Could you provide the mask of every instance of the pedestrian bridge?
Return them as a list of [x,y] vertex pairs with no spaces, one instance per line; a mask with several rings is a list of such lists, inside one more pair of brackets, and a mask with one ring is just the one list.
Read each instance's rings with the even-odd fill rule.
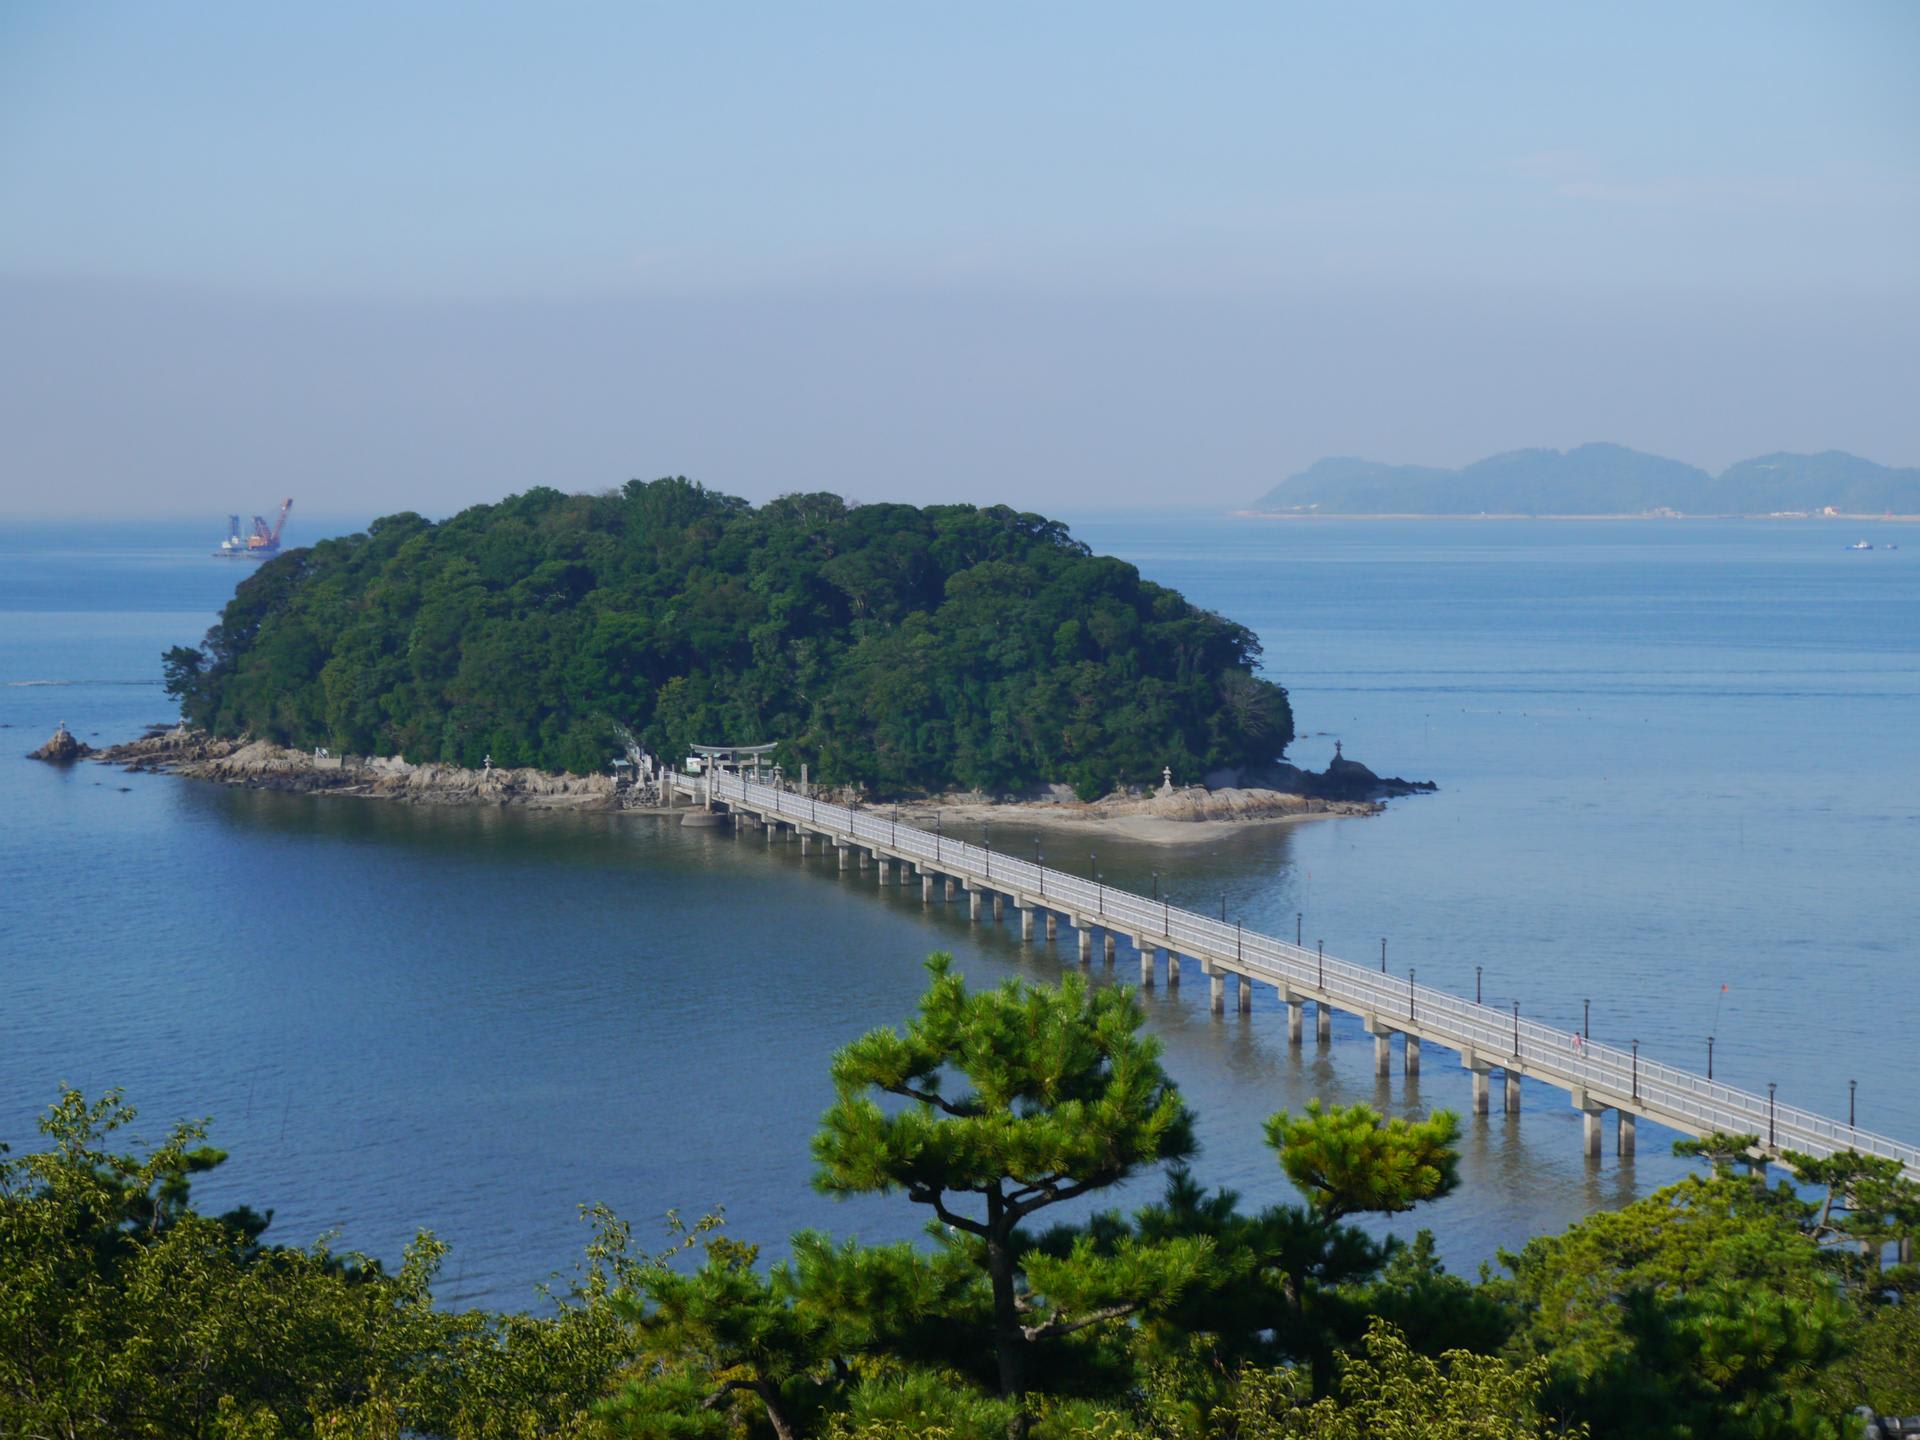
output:
[[736,827],[764,828],[769,844],[781,833],[807,851],[817,842],[837,848],[839,869],[875,863],[882,884],[919,879],[923,902],[952,901],[963,890],[976,922],[985,901],[999,920],[1009,904],[1020,912],[1022,936],[1031,940],[1037,922],[1052,941],[1062,919],[1077,932],[1080,961],[1089,963],[1096,931],[1109,965],[1123,939],[1138,956],[1141,986],[1154,986],[1163,953],[1168,985],[1180,983],[1180,956],[1193,960],[1209,983],[1212,1010],[1223,1013],[1231,978],[1237,1010],[1250,1011],[1254,984],[1272,985],[1287,1017],[1290,1043],[1301,1043],[1306,1005],[1314,1006],[1317,1038],[1325,1041],[1334,1010],[1356,1015],[1374,1038],[1375,1073],[1388,1075],[1396,1036],[1407,1075],[1418,1074],[1423,1043],[1454,1051],[1471,1074],[1474,1110],[1488,1113],[1492,1072],[1502,1072],[1505,1110],[1519,1111],[1522,1076],[1559,1087],[1583,1116],[1583,1147],[1590,1157],[1601,1154],[1603,1117],[1613,1112],[1618,1154],[1632,1155],[1638,1118],[1695,1136],[1717,1133],[1758,1135],[1757,1159],[1776,1160],[1788,1149],[1822,1157],[1846,1149],[1900,1160],[1909,1178],[1920,1179],[1920,1149],[1778,1100],[1772,1084],[1763,1096],[1527,1018],[1450,994],[1128,891],[725,771],[712,768],[704,776],[666,775],[665,797],[728,810]]

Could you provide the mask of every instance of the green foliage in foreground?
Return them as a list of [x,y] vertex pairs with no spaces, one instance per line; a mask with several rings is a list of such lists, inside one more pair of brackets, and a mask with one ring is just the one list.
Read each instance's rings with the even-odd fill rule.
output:
[[789,769],[808,759],[816,779],[903,794],[965,785],[994,791],[1068,782],[1089,798],[1122,782],[1158,781],[1163,765],[1192,780],[1217,767],[1276,761],[1294,737],[1286,691],[1252,674],[1261,649],[1253,634],[1075,542],[1062,524],[1003,507],[851,505],[830,494],[789,495],[758,508],[674,478],[589,497],[542,488],[432,524],[410,513],[377,520],[366,533],[283,554],[243,582],[199,651],[178,646],[166,655],[167,684],[189,721],[216,733],[412,760],[592,771],[606,766],[622,725],[670,760],[697,743],[787,742]]
[[[431,1296],[444,1248],[422,1234],[393,1273],[363,1257],[266,1243],[269,1217],[244,1208],[213,1217],[192,1208],[191,1183],[225,1158],[189,1123],[139,1153],[125,1148],[131,1109],[66,1091],[41,1124],[48,1147],[18,1159],[0,1149],[0,1435],[71,1439],[400,1440],[404,1437],[892,1440],[910,1436],[1123,1440],[1265,1440],[1291,1437],[1521,1440],[1560,1435],[1696,1440],[1844,1437],[1851,1409],[1920,1410],[1920,1271],[1880,1265],[1880,1245],[1920,1226],[1920,1190],[1870,1156],[1794,1157],[1801,1189],[1733,1172],[1751,1136],[1683,1143],[1715,1169],[1502,1257],[1507,1274],[1472,1285],[1443,1271],[1425,1231],[1409,1246],[1370,1238],[1352,1219],[1404,1211],[1455,1187],[1454,1116],[1388,1122],[1365,1106],[1321,1108],[1266,1122],[1278,1165],[1306,1197],[1254,1209],[1191,1178],[1191,1121],[1128,992],[1068,984],[972,991],[936,956],[928,995],[905,1031],[875,1030],[835,1057],[836,1097],[815,1140],[819,1184],[828,1191],[897,1193],[932,1212],[931,1245],[868,1246],[803,1232],[772,1267],[709,1219],[672,1229],[666,1252],[635,1256],[626,1227],[600,1211],[580,1274],[535,1316],[442,1311]],[[1111,1210],[1035,1230],[1029,1218],[1165,1163],[1165,1195],[1129,1214]]]

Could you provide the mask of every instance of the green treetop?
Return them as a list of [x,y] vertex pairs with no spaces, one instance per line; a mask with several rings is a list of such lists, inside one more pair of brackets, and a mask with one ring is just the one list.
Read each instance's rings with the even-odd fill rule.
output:
[[[1148,1165],[1186,1157],[1193,1151],[1191,1116],[1160,1065],[1158,1042],[1140,1032],[1145,1018],[1129,990],[1093,990],[1072,976],[1055,989],[1008,983],[992,991],[970,992],[942,954],[928,960],[932,983],[905,1034],[887,1028],[871,1032],[836,1054],[832,1070],[837,1097],[814,1141],[818,1186],[832,1194],[902,1192],[967,1240],[991,1288],[991,1344],[1001,1395],[1021,1397],[1035,1378],[1029,1361],[1039,1345],[1174,1299],[1204,1265],[1208,1247],[1196,1240],[1131,1241],[1115,1253],[1098,1253],[1090,1239],[1053,1254],[1029,1254],[1018,1227],[1050,1206],[1109,1187]],[[907,1103],[883,1106],[878,1097],[893,1097]]]

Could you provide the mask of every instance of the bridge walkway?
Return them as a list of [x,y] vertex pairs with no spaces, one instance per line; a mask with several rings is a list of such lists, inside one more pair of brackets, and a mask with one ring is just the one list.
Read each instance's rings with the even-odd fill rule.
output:
[[1030,937],[1036,916],[1044,916],[1050,939],[1058,916],[1079,930],[1081,959],[1089,958],[1093,932],[1104,931],[1106,959],[1113,960],[1116,936],[1125,938],[1139,954],[1143,986],[1155,982],[1157,954],[1166,953],[1169,983],[1178,984],[1178,956],[1194,959],[1210,983],[1212,1009],[1224,1010],[1226,979],[1235,976],[1238,1009],[1249,1009],[1253,983],[1272,985],[1287,1013],[1290,1041],[1300,1042],[1304,1005],[1316,1007],[1316,1032],[1324,1040],[1334,1011],[1356,1015],[1375,1040],[1375,1070],[1386,1075],[1393,1036],[1402,1036],[1403,1064],[1417,1074],[1423,1043],[1450,1048],[1472,1074],[1475,1111],[1488,1112],[1492,1071],[1505,1077],[1505,1109],[1519,1111],[1521,1077],[1561,1088],[1584,1117],[1582,1145],[1590,1156],[1601,1153],[1601,1116],[1614,1112],[1618,1153],[1632,1154],[1638,1118],[1693,1136],[1717,1132],[1759,1136],[1755,1158],[1777,1162],[1787,1149],[1823,1156],[1847,1149],[1900,1160],[1909,1178],[1920,1180],[1920,1148],[1781,1101],[1771,1085],[1764,1096],[1527,1018],[1517,1004],[1507,1012],[1160,901],[926,830],[723,772],[698,777],[672,775],[672,789],[681,796],[769,826],[783,825],[839,846],[843,869],[850,852],[874,859],[888,878],[894,865],[919,871],[924,900],[962,886],[977,920],[982,899],[991,899],[997,919],[1004,901],[1023,911],[1023,935]]

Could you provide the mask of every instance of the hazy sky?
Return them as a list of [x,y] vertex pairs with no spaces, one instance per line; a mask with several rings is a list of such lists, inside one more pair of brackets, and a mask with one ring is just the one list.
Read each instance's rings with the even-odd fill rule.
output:
[[477,4],[16,3],[0,8],[0,512],[247,512],[290,490],[310,512],[445,511],[537,482],[581,490],[675,472],[751,497],[822,486],[863,498],[1007,500],[1032,506],[1244,502],[1326,453],[1451,465],[1514,446],[1613,439],[1713,467],[1762,450],[1846,448],[1895,464],[1920,463],[1920,6],[1879,4],[1129,6]]

